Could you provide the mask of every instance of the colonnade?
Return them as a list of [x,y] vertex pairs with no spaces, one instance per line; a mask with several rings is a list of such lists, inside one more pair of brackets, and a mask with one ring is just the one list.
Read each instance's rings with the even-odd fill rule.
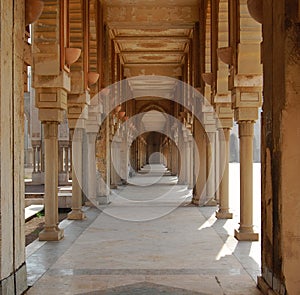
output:
[[[179,31],[183,24],[187,31],[170,37],[183,41],[174,55],[182,55],[180,61],[173,65],[166,63],[154,65],[148,62],[137,64],[124,56],[129,53],[120,46],[135,36],[122,36],[118,32],[124,25],[129,31],[136,26],[143,32],[139,22],[149,27],[138,41],[149,42],[155,32],[153,24],[160,17],[151,12],[144,15],[142,8],[122,7],[124,13],[116,13],[117,7],[98,1],[44,1],[36,18],[31,18],[29,1],[20,1],[17,6],[13,0],[1,1],[1,73],[1,95],[1,138],[1,224],[1,287],[20,295],[26,288],[26,274],[24,244],[23,129],[24,113],[21,101],[24,83],[24,66],[32,65],[35,102],[44,131],[44,148],[37,141],[34,145],[34,174],[45,173],[45,226],[39,237],[43,240],[59,240],[65,235],[58,222],[58,196],[57,189],[60,171],[62,180],[68,179],[67,174],[72,172],[72,210],[67,218],[78,220],[84,219],[83,204],[83,193],[96,203],[99,197],[108,198],[111,188],[126,180],[130,165],[139,170],[147,161],[147,140],[137,132],[139,122],[124,123],[138,113],[140,101],[135,100],[135,88],[129,84],[111,88],[111,93],[100,93],[109,85],[140,74],[163,75],[175,78],[198,90],[205,99],[191,100],[186,86],[172,94],[181,98],[184,106],[170,106],[164,100],[165,110],[183,124],[167,126],[174,139],[163,139],[160,148],[171,173],[179,175],[179,182],[193,190],[193,204],[198,205],[219,205],[216,215],[218,219],[232,218],[228,185],[229,141],[233,121],[238,123],[240,144],[240,224],[234,235],[238,240],[255,241],[259,238],[253,227],[253,125],[258,119],[258,112],[262,104],[262,89],[264,90],[262,160],[262,183],[263,227],[262,276],[258,282],[265,295],[271,290],[280,294],[297,292],[299,285],[296,269],[299,262],[295,257],[300,257],[297,241],[299,236],[297,198],[298,186],[296,164],[299,158],[299,133],[293,127],[297,126],[299,61],[298,47],[299,1],[218,0],[200,1],[198,6],[179,7],[175,12],[166,7],[170,21]],[[67,115],[72,147],[66,142],[60,141],[58,127]],[[28,26],[32,23],[32,45],[27,42],[29,31]],[[84,137],[87,139],[87,160],[83,149]],[[70,152],[75,160],[69,168]],[[165,34],[172,32],[173,27],[167,27]],[[113,166],[112,157],[116,158],[117,166]],[[164,41],[166,36],[157,36]],[[116,148],[111,149],[115,140]],[[192,143],[194,139],[197,149]]]

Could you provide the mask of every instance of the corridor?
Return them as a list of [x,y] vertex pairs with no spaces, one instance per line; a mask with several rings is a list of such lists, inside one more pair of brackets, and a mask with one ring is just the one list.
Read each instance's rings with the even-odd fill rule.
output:
[[[27,248],[28,285],[33,285],[27,295],[54,294],[144,294],[223,295],[245,295],[260,294],[255,282],[260,270],[260,249],[259,242],[238,242],[233,236],[233,230],[238,226],[239,212],[237,179],[239,169],[238,164],[230,164],[230,191],[234,216],[233,220],[216,220],[215,215],[216,207],[197,207],[190,205],[192,195],[186,186],[177,184],[176,176],[172,176],[162,165],[147,166],[131,178],[129,185],[120,187],[112,192],[109,206],[100,206],[100,210],[93,208],[84,208],[88,219],[78,222],[67,220],[60,225],[65,229],[65,239],[58,243],[36,241]],[[259,204],[259,182],[260,164],[254,164],[254,180],[255,209]],[[255,223],[260,224],[256,218]]]

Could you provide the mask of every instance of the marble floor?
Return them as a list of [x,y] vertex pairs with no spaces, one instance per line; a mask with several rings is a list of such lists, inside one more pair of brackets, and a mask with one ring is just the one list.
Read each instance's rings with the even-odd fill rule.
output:
[[[84,208],[88,219],[81,221],[64,221],[61,225],[65,230],[65,239],[59,242],[42,242],[36,241],[27,247],[27,264],[29,289],[27,295],[68,294],[138,294],[235,295],[261,294],[256,287],[256,278],[260,273],[260,242],[239,242],[234,239],[233,230],[238,227],[239,213],[239,164],[230,164],[230,203],[234,216],[233,220],[217,220],[214,216],[217,207],[206,207],[198,208],[190,205],[191,193],[185,186],[174,184],[174,177],[159,175],[136,175],[131,184],[113,191],[110,205],[97,208]],[[260,192],[259,183],[260,165],[254,164],[255,181],[254,186],[254,219],[258,232],[260,223]],[[154,177],[160,177],[160,181],[155,181]],[[147,181],[152,184],[147,186]]]

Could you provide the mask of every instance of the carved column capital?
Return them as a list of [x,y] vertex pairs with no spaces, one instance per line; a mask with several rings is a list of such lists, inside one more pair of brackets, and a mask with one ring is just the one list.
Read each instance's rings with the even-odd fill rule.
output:
[[238,121],[239,127],[239,137],[253,137],[254,133],[254,125],[255,121],[253,120],[246,120],[244,121]]

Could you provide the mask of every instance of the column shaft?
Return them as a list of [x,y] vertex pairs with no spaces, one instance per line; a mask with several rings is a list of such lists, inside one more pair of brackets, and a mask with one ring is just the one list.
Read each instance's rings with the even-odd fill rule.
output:
[[259,237],[257,233],[254,233],[253,226],[253,141],[254,121],[239,121],[240,152],[240,225],[239,229],[235,231],[235,237],[239,240],[244,240],[257,241]]
[[191,134],[189,137],[189,143],[188,141],[189,147],[189,156],[188,160],[189,164],[189,180],[188,185],[189,183],[189,189],[192,189],[194,185],[193,182],[193,174],[194,170],[193,151],[193,138]]
[[64,147],[64,171],[67,172],[68,172],[68,168],[69,156],[69,147]]
[[223,175],[221,173],[221,181],[219,187],[219,192],[220,198],[219,209],[216,213],[216,217],[219,219],[230,219],[234,216],[229,211],[229,150],[230,130],[228,127],[223,129],[219,129],[220,156],[220,166],[219,170]]
[[33,173],[36,173],[36,146],[33,146]]
[[78,128],[74,130],[72,138],[72,176],[72,211],[68,215],[68,219],[73,220],[81,220],[85,218],[85,216],[81,209],[82,209],[82,187],[81,189],[82,181],[82,138],[83,134],[82,129]]
[[215,183],[215,132],[207,132],[207,135],[209,140],[207,146],[207,173],[208,179],[207,177],[206,195],[206,199],[205,206],[216,206],[217,204],[215,198],[215,190],[216,192]]
[[95,148],[95,144],[97,133],[89,133],[87,134],[88,138],[88,193],[87,195],[90,201],[92,201],[96,200],[96,165]]
[[63,230],[58,227],[58,163],[58,122],[44,122],[44,133],[45,155],[45,195],[44,199],[45,205],[45,224],[44,229],[39,235],[39,240],[56,241],[60,240],[64,235]]

